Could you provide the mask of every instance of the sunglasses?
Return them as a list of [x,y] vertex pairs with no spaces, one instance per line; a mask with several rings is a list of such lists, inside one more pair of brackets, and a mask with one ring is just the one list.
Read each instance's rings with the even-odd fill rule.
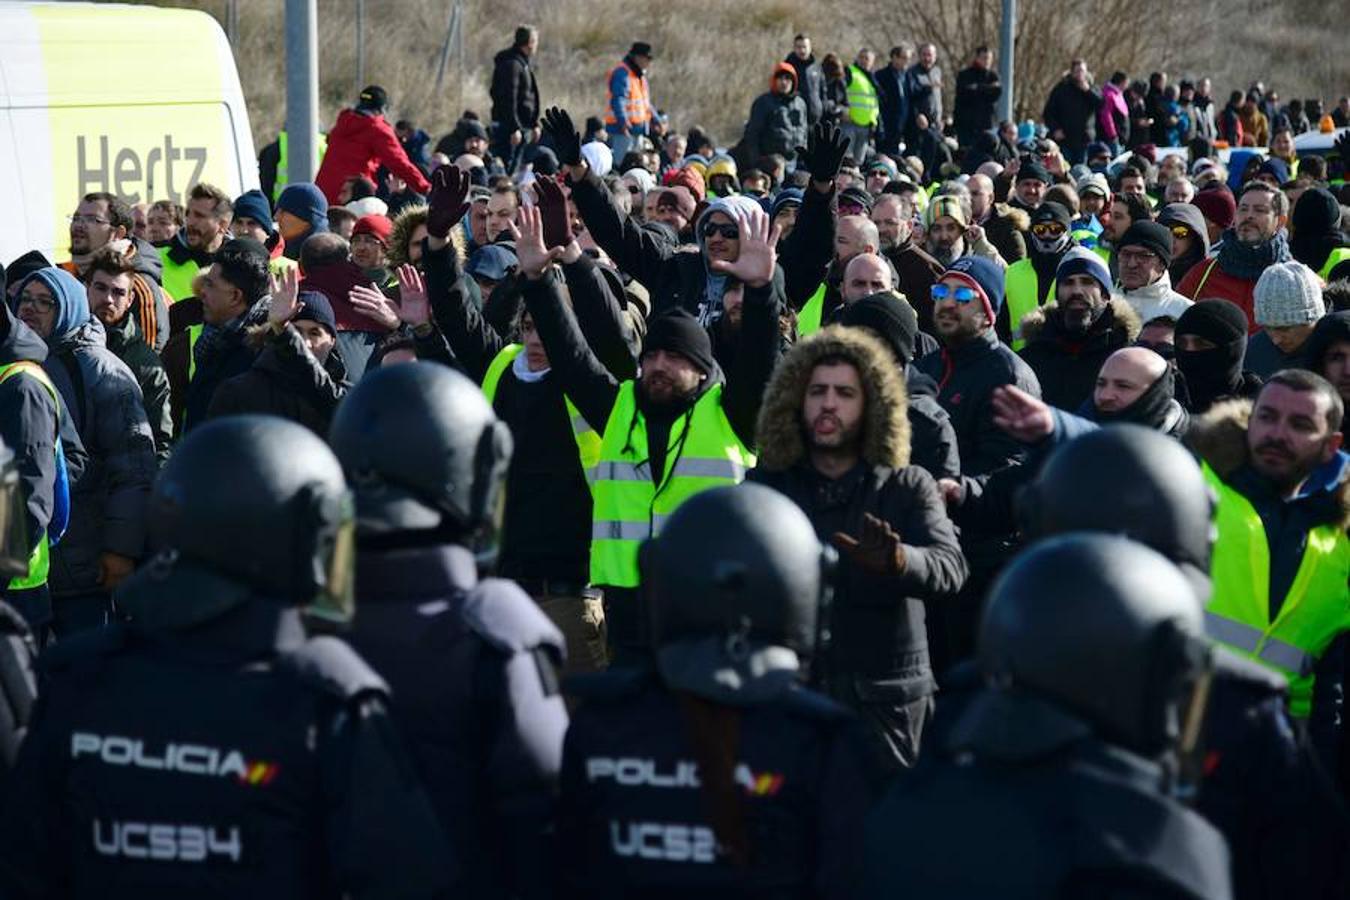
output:
[[1183,225],[1173,225],[1170,230],[1174,238],[1179,239],[1186,239],[1191,237],[1192,233],[1191,229]]
[[708,222],[703,225],[701,229],[702,236],[706,238],[719,234],[725,239],[730,240],[739,240],[739,230],[737,226],[733,224],[720,224],[712,222]]
[[1057,237],[1063,235],[1067,230],[1062,224],[1055,222],[1044,222],[1033,225],[1031,230],[1034,235],[1038,237]]
[[932,299],[936,301],[951,299],[960,304],[968,303],[977,299],[979,295],[977,291],[967,286],[958,286],[954,287],[940,283],[932,285],[930,292]]

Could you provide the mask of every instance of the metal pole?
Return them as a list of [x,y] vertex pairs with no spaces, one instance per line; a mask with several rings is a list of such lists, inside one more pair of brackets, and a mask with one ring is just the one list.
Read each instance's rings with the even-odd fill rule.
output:
[[226,28],[228,39],[232,49],[237,52],[239,39],[239,27],[238,0],[227,0],[226,13]]
[[435,82],[436,92],[438,96],[442,88],[446,69],[454,38],[455,30],[459,15],[459,8],[457,4],[451,7],[449,21],[444,41],[440,51]]
[[1017,7],[1017,0],[1003,0],[1001,36],[1000,78],[1002,82],[1002,92],[1000,100],[1000,120],[1013,120],[1015,106],[1014,101],[1015,42]]
[[365,41],[364,22],[365,0],[356,0],[356,84],[354,93],[358,94],[365,86]]
[[318,88],[318,65],[316,0],[286,0],[285,12],[287,100],[288,164],[288,183],[311,182],[317,170]]

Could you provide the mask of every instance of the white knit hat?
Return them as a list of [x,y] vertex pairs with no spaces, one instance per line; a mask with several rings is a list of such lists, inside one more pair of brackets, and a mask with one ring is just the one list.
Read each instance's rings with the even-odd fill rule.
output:
[[1311,324],[1325,315],[1325,306],[1322,297],[1322,283],[1316,274],[1307,266],[1295,260],[1271,264],[1261,275],[1254,288],[1255,316],[1256,323],[1261,326],[1278,327]]

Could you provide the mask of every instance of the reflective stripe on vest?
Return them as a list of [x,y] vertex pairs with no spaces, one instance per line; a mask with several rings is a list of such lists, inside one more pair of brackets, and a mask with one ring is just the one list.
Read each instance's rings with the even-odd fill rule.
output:
[[[643,126],[652,119],[648,85],[645,75],[640,75],[622,62],[611,70],[607,77],[607,86],[611,84],[615,73],[621,69],[628,69],[627,93],[623,100],[624,113],[627,126]],[[618,125],[612,106],[614,98],[611,92],[606,108],[605,125]]]
[[634,381],[622,383],[604,431],[601,454],[593,484],[594,505],[591,556],[591,583],[632,588],[638,584],[637,553],[640,541],[658,535],[667,518],[688,498],[710,488],[740,483],[756,459],[740,441],[721,407],[722,385],[713,386],[698,399],[690,413],[673,422],[667,443],[666,468],[658,488],[651,476],[646,425],[636,405]]
[[[601,438],[565,394],[564,399],[575,441],[577,445],[582,469],[588,481],[593,481],[594,471],[600,459]],[[494,357],[484,376],[481,388],[489,403],[493,403],[502,375],[525,348],[520,344],[508,344]]]
[[[1005,271],[1005,301],[1009,314],[1009,328],[1013,337],[1012,349],[1017,352],[1024,347],[1026,342],[1020,335],[1021,322],[1026,315],[1039,307],[1039,279],[1030,258],[1025,258],[1012,264]],[[1053,281],[1050,287],[1050,295],[1056,289]]]
[[1332,250],[1328,256],[1326,261],[1319,271],[1319,275],[1325,282],[1329,277],[1330,273],[1334,267],[1343,261],[1350,260],[1350,247],[1340,247]]
[[[8,590],[23,590],[39,587],[47,583],[50,565],[50,539],[45,529],[43,533],[30,555],[26,576],[12,578],[8,584]],[[61,404],[57,390],[47,374],[38,363],[30,361],[20,361],[0,367],[0,384],[17,374],[27,374],[39,381],[51,396],[59,419]],[[56,453],[61,453],[58,443]],[[59,420],[56,427],[59,436]]]
[[170,304],[193,296],[192,282],[200,270],[198,263],[191,259],[181,264],[173,261],[169,254],[169,246],[159,248],[159,253],[162,263],[162,272],[161,285]]
[[1205,478],[1219,497],[1215,520],[1218,534],[1211,563],[1212,595],[1206,611],[1206,628],[1212,638],[1286,676],[1290,687],[1290,713],[1304,719],[1311,713],[1315,664],[1336,637],[1350,628],[1350,538],[1334,525],[1322,525],[1309,531],[1300,565],[1273,623],[1270,619],[1270,554],[1263,523],[1249,501],[1239,492],[1225,484],[1207,464],[1203,468]]
[[[286,130],[281,130],[278,135],[278,144],[279,156],[271,201],[274,207],[279,198],[281,193],[289,183],[288,160],[288,140]],[[321,163],[326,153],[326,135],[321,132],[317,135],[318,141],[318,156]]]
[[868,74],[855,65],[849,65],[850,77],[846,90],[849,118],[852,123],[859,126],[873,126],[879,121],[879,106],[875,86]]
[[196,368],[195,353],[195,347],[203,331],[203,324],[198,324],[188,327],[188,338],[189,342],[188,355],[188,378],[190,382],[195,375]]
[[822,322],[824,298],[827,291],[827,282],[822,282],[799,312],[797,322],[797,334],[799,339],[807,337],[820,329]]

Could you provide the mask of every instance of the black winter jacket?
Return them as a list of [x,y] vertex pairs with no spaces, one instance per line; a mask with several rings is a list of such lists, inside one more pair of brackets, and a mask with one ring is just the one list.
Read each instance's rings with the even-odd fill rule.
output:
[[1071,335],[1064,330],[1057,303],[1052,303],[1031,312],[1022,321],[1022,333],[1029,341],[1019,354],[1033,371],[1042,387],[1042,401],[1068,411],[1076,410],[1093,395],[1098,372],[1107,358],[1117,350],[1132,344],[1139,331],[1138,317],[1124,300],[1110,302],[1084,336]]
[[116,355],[132,372],[141,390],[144,407],[155,445],[156,456],[161,465],[167,460],[173,437],[173,424],[170,400],[170,386],[164,365],[159,356],[145,342],[137,316],[129,312],[120,323],[111,326],[105,325],[107,349]]
[[263,348],[248,371],[224,382],[214,394],[208,412],[210,418],[239,414],[270,414],[298,423],[326,438],[333,414],[349,388],[344,365],[337,347],[333,348],[324,364],[320,364],[310,351],[297,330],[288,324],[281,332],[268,330]]
[[490,88],[492,120],[509,131],[537,127],[540,111],[540,102],[538,89],[534,73],[528,57],[515,46],[501,51],[494,58],[494,67]]

